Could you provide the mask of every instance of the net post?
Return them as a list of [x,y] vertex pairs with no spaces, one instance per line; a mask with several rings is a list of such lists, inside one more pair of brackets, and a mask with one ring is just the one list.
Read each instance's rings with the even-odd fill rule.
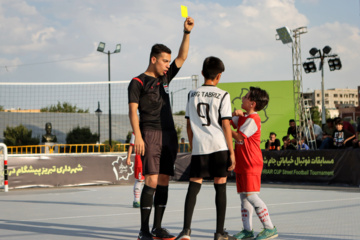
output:
[[5,192],[8,192],[8,176],[7,163],[8,155],[7,150],[7,146],[5,144],[1,143],[0,142],[0,147],[3,147],[4,151],[4,188]]

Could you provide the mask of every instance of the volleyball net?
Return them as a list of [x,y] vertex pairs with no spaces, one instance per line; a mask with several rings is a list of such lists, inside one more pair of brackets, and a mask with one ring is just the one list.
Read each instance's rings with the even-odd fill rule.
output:
[[[41,141],[41,136],[45,134],[45,124],[49,122],[52,124],[52,134],[57,136],[57,143],[66,143],[66,134],[76,127],[89,127],[92,133],[100,134],[100,143],[108,140],[110,131],[112,140],[120,142],[125,142],[128,132],[132,130],[128,116],[128,97],[127,90],[129,81],[112,81],[110,82],[72,82],[50,83],[41,82],[31,83],[24,82],[20,83],[0,83],[0,142],[4,141],[3,133],[7,127],[16,127],[22,125],[32,131],[32,137],[37,138]],[[177,113],[181,111],[185,111],[188,91],[197,87],[198,77],[194,75],[189,77],[181,77],[173,79],[169,87],[169,95],[171,102],[173,113]],[[109,120],[109,110],[111,106],[111,128]],[[101,110],[101,114],[96,114],[96,110]],[[185,126],[185,122],[179,122],[180,125]],[[184,116],[182,117],[180,121],[185,121]]]

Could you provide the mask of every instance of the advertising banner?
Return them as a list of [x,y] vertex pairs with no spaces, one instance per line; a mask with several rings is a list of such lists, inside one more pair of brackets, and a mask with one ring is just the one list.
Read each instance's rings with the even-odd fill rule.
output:
[[104,184],[125,184],[134,183],[133,158],[130,167],[126,163],[126,155],[82,155],[52,155],[26,156],[10,156],[8,163],[9,188],[28,187],[49,187],[72,186]]
[[[263,151],[263,156],[264,162],[262,174],[262,182],[303,183],[342,184],[360,186],[360,149],[354,149],[350,148],[345,150],[319,150],[297,151],[293,150],[281,151]],[[185,181],[189,180],[189,167],[191,156],[190,152],[179,156],[175,163],[175,173],[174,180]],[[233,175],[229,175],[229,179],[235,179]]]

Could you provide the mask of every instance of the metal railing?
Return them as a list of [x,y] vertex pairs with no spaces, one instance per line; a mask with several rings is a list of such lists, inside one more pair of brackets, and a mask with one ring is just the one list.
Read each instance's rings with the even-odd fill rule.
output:
[[53,153],[60,154],[77,153],[75,154],[82,153],[95,153],[118,152],[126,152],[128,149],[129,143],[123,144],[117,144],[112,147],[107,144],[64,144],[42,145],[35,145],[13,146],[8,146],[7,148],[9,154],[44,154]]
[[[8,154],[49,154],[53,153],[58,154],[64,154],[73,153],[77,154],[82,153],[95,153],[118,152],[127,152],[128,150],[129,143],[119,143],[121,144],[116,144],[111,147],[110,145],[106,144],[64,144],[42,145],[34,145],[12,146],[7,146]],[[190,152],[190,148],[188,143],[179,143],[178,152]]]

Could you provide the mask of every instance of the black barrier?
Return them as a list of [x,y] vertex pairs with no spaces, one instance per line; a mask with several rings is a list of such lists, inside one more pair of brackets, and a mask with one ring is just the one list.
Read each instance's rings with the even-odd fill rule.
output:
[[[292,182],[305,183],[339,184],[341,184],[360,186],[360,149],[348,148],[350,149],[338,150],[319,150],[297,151],[293,150],[281,151],[263,151],[264,165],[262,175],[262,182],[281,182],[288,183]],[[189,178],[189,166],[191,155],[190,153],[179,155],[175,163],[175,173],[174,180],[183,181],[187,181]],[[234,179],[231,175],[229,179]]]
[[360,150],[349,148],[350,149],[338,150],[319,150],[297,151],[288,150],[286,151],[263,151],[264,165],[262,176],[262,181],[299,182],[307,182],[333,184],[339,184],[360,185]]
[[[46,187],[67,186],[73,186],[97,184],[128,184],[134,182],[134,175],[133,166],[126,165],[126,155],[122,154],[116,155],[91,154],[67,155],[53,155],[52,154],[35,156],[31,155],[13,156],[8,156],[8,170],[9,188],[48,186]],[[360,149],[350,149],[341,150],[275,151],[263,151],[264,163],[262,178],[262,182],[281,182],[288,183],[292,182],[305,183],[342,184],[360,186]],[[191,153],[179,153],[175,163],[175,174],[172,180],[181,181],[188,181],[189,177],[189,169]],[[233,175],[229,174],[229,179],[234,179]],[[131,156],[133,161],[134,155]]]

